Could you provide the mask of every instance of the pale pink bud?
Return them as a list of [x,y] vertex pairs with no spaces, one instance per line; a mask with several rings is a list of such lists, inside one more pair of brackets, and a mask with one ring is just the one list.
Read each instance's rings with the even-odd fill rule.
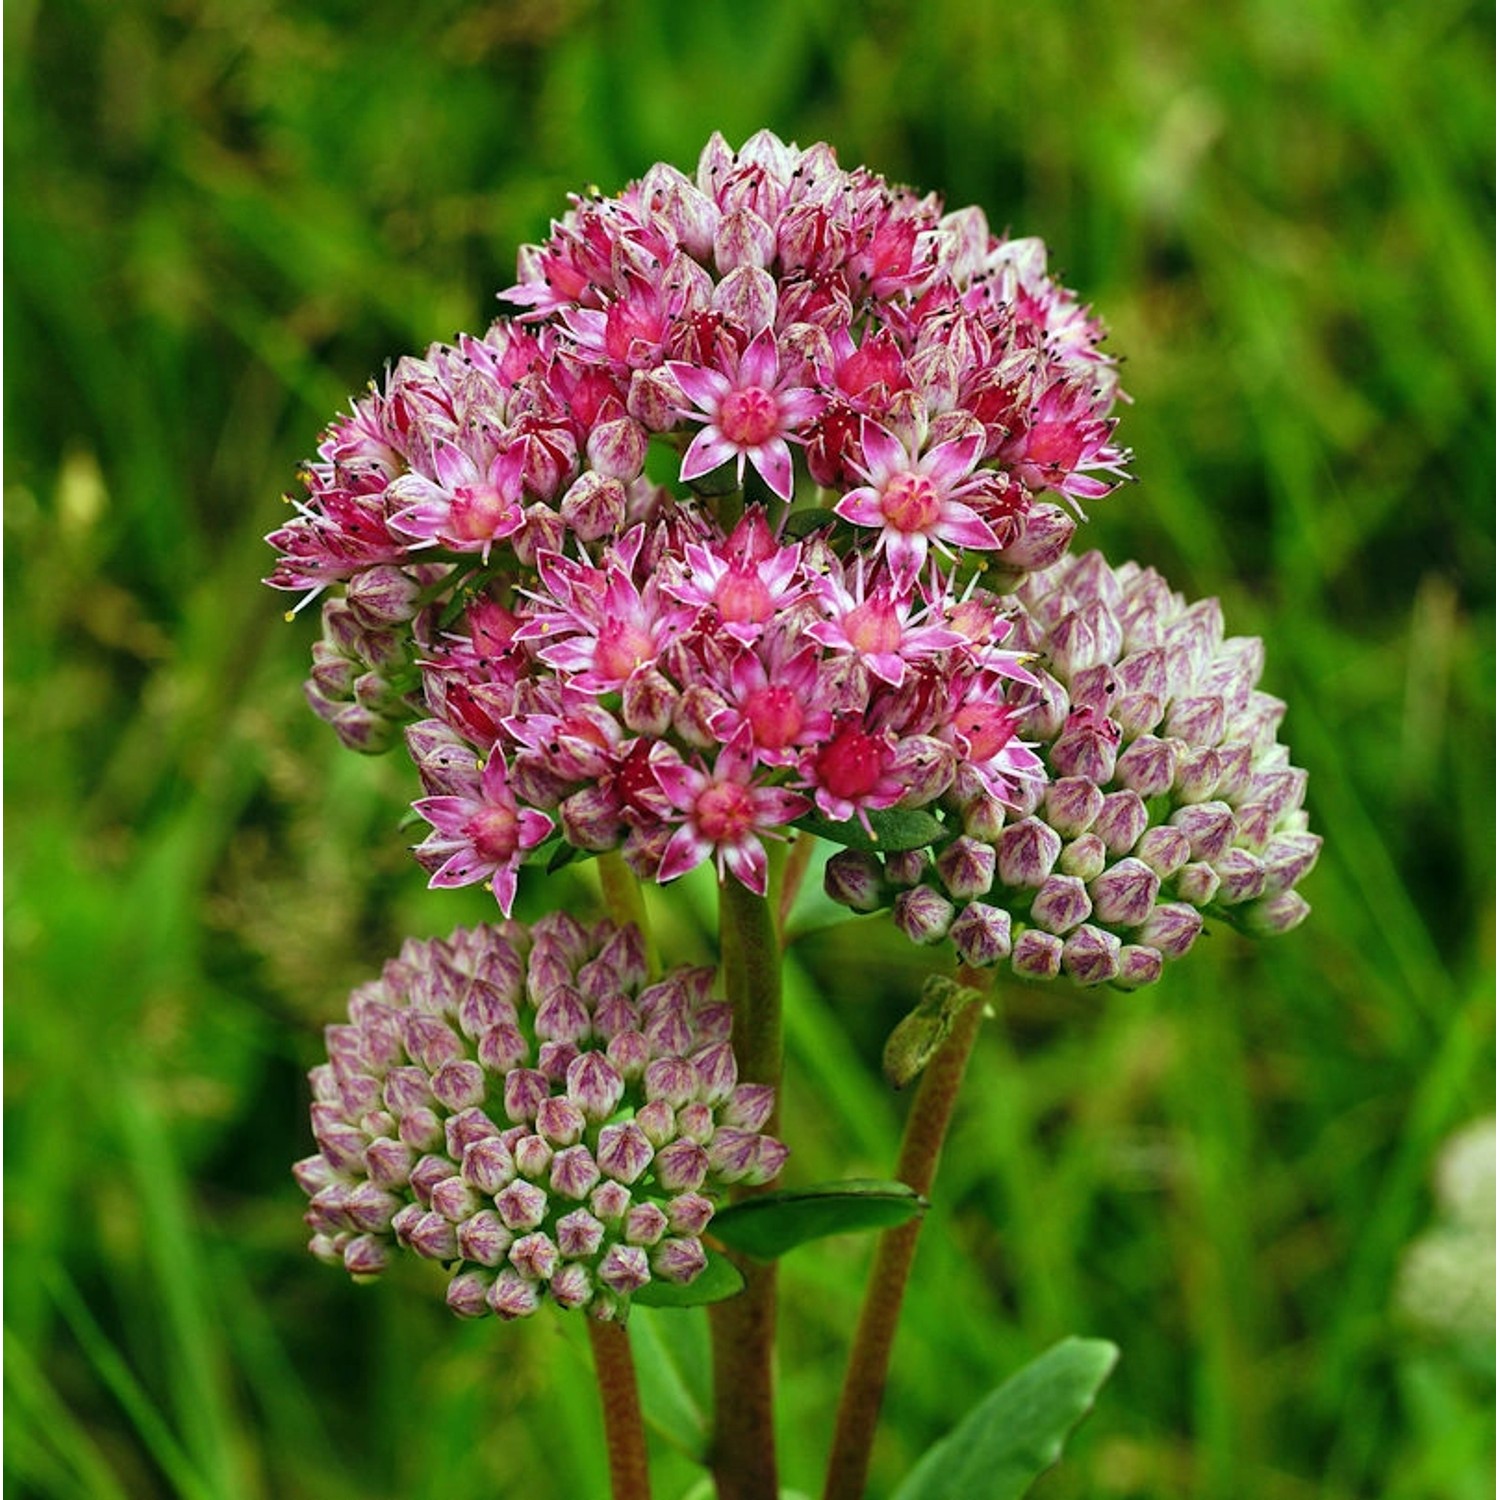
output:
[[604,1225],[587,1210],[581,1208],[572,1211],[560,1218],[556,1225],[556,1238],[558,1246],[563,1255],[571,1259],[581,1259],[590,1258],[597,1253],[603,1241],[605,1230]]
[[940,941],[946,936],[955,914],[953,904],[931,887],[923,885],[900,893],[894,902],[893,914],[897,927],[910,941],[920,944],[928,944]]
[[634,1183],[651,1163],[653,1156],[653,1145],[650,1138],[637,1121],[628,1121],[606,1126],[600,1132],[597,1150],[598,1165],[604,1173],[615,1181],[626,1184]]
[[510,1230],[505,1227],[498,1213],[491,1209],[483,1209],[457,1226],[456,1237],[458,1252],[464,1260],[492,1268],[501,1265],[514,1239]]
[[683,1106],[677,1113],[678,1130],[682,1136],[705,1145],[715,1132],[715,1118],[713,1109],[706,1103],[696,1101]]
[[607,1224],[614,1224],[620,1221],[628,1210],[632,1200],[628,1188],[618,1182],[607,1180],[600,1183],[590,1196],[589,1205],[592,1214]]
[[1254,899],[1262,894],[1265,883],[1265,868],[1259,857],[1243,849],[1231,848],[1213,864],[1220,881],[1218,900],[1220,904],[1228,906],[1238,905]]
[[649,1247],[656,1244],[668,1230],[667,1216],[657,1204],[648,1202],[635,1205],[627,1212],[624,1228],[624,1237],[629,1244]]
[[1092,830],[1113,854],[1124,854],[1133,848],[1148,826],[1149,816],[1141,797],[1133,791],[1126,790],[1107,794]]
[[637,370],[632,372],[626,403],[626,410],[650,432],[658,433],[670,431],[678,422],[678,410],[682,397],[679,389],[667,370],[660,368],[649,371]]
[[1063,847],[1057,867],[1064,875],[1075,876],[1086,882],[1092,879],[1103,870],[1107,862],[1107,851],[1101,839],[1096,834],[1088,833],[1075,838]]
[[673,723],[678,693],[666,677],[654,667],[644,666],[633,672],[626,682],[622,692],[621,713],[626,726],[634,733],[658,738],[665,735]]
[[461,1176],[455,1175],[445,1179],[434,1186],[431,1196],[431,1208],[455,1225],[477,1212],[480,1206],[480,1198]]
[[1011,921],[1009,913],[1002,909],[976,902],[968,906],[953,923],[949,933],[962,962],[976,968],[988,967],[1007,957],[1011,950]]
[[1156,981],[1160,976],[1162,968],[1162,955],[1154,948],[1136,944],[1122,946],[1119,956],[1119,970],[1115,978],[1116,984],[1129,989],[1138,988]]
[[457,1245],[454,1225],[439,1212],[429,1211],[414,1223],[408,1232],[407,1243],[412,1250],[425,1258],[443,1261],[457,1258]]
[[534,1181],[546,1174],[551,1164],[555,1148],[539,1134],[529,1134],[520,1138],[512,1149],[518,1173],[523,1177]]
[[1044,797],[1045,821],[1065,838],[1072,838],[1089,830],[1103,805],[1104,795],[1099,786],[1084,777],[1067,777],[1052,782],[1047,786]]
[[674,1234],[691,1237],[702,1233],[712,1219],[715,1211],[712,1201],[703,1195],[695,1193],[681,1193],[668,1200],[666,1210],[670,1228]]
[[[993,844],[998,838],[1007,820],[1007,808],[999,799],[984,791],[965,802],[963,809],[963,827],[965,835],[982,844]],[[960,767],[960,774],[966,768]]]
[[702,1185],[709,1166],[709,1158],[704,1148],[691,1140],[679,1139],[662,1148],[656,1155],[655,1162],[659,1184],[668,1192],[695,1191]]
[[550,1096],[551,1090],[546,1076],[536,1069],[515,1068],[506,1075],[503,1088],[504,1106],[507,1118],[515,1124],[534,1120],[541,1103]]
[[365,1167],[371,1182],[379,1187],[390,1188],[405,1186],[416,1158],[416,1152],[403,1141],[387,1137],[382,1137],[371,1141],[365,1151]]
[[586,1146],[576,1145],[559,1152],[552,1160],[549,1181],[554,1192],[562,1197],[580,1201],[587,1197],[600,1180],[600,1168]]
[[615,1244],[605,1254],[598,1267],[597,1274],[599,1280],[622,1297],[627,1297],[650,1281],[649,1262],[645,1251],[639,1247]]
[[1076,877],[1055,874],[1048,876],[1040,888],[1030,908],[1031,919],[1044,930],[1059,935],[1067,933],[1087,919],[1091,912],[1091,903],[1082,881]]
[[459,1317],[471,1319],[485,1316],[489,1310],[488,1295],[493,1279],[481,1270],[465,1270],[451,1280],[446,1291],[446,1300],[448,1308]]
[[1050,567],[1063,557],[1076,530],[1076,521],[1059,506],[1048,503],[1036,503],[1029,508],[1020,537],[997,554],[999,561],[1008,567],[1028,571],[1037,571]]
[[1012,971],[1020,978],[1040,981],[1056,979],[1060,971],[1063,943],[1061,938],[1037,929],[1026,929],[1015,939],[1011,954]]
[[506,1228],[518,1232],[534,1229],[544,1221],[549,1200],[545,1191],[531,1182],[518,1179],[509,1184],[495,1196],[495,1206]]
[[1162,795],[1171,789],[1177,774],[1180,750],[1177,745],[1151,734],[1142,734],[1125,750],[1116,763],[1115,775],[1121,786],[1144,798]]
[[722,276],[741,266],[768,267],[775,253],[775,234],[765,220],[751,210],[741,209],[726,213],[715,230],[714,255],[715,267]]
[[486,1300],[493,1312],[503,1320],[510,1321],[534,1314],[540,1304],[540,1295],[535,1283],[526,1279],[513,1269],[507,1268],[498,1275],[487,1293]]
[[587,1305],[594,1295],[594,1283],[592,1274],[584,1265],[571,1263],[559,1268],[550,1280],[548,1288],[549,1294],[555,1303],[565,1310],[573,1310]]
[[[592,430],[587,441],[587,457],[593,469],[611,482],[632,481],[641,473],[646,458],[648,438],[641,425],[627,417],[601,423]],[[623,488],[620,492],[618,518],[615,523],[616,529],[623,522],[625,511]]]
[[660,1147],[675,1137],[677,1133],[675,1111],[673,1107],[663,1099],[656,1099],[649,1102],[636,1111],[635,1124],[639,1127],[653,1147]]
[[935,863],[938,874],[949,894],[956,900],[968,900],[988,893],[993,884],[996,867],[996,855],[993,846],[966,836],[959,836],[938,855]]
[[997,862],[1000,879],[1008,886],[1032,888],[1039,887],[1051,871],[1061,851],[1062,840],[1054,830],[1035,817],[1005,827],[997,844]]
[[1190,859],[1191,853],[1188,839],[1180,830],[1169,825],[1160,825],[1147,829],[1136,845],[1134,855],[1164,880],[1174,874]]
[[667,1239],[658,1246],[649,1258],[653,1271],[664,1280],[676,1284],[689,1284],[698,1277],[707,1265],[707,1255],[701,1243],[694,1237]]
[[1097,920],[1114,926],[1137,927],[1147,920],[1159,892],[1160,879],[1150,867],[1137,858],[1126,858],[1107,869],[1090,883],[1089,889]]
[[1193,907],[1177,903],[1158,903],[1152,910],[1149,917],[1136,933],[1137,941],[1155,949],[1166,959],[1177,959],[1187,952],[1202,930],[1203,918]]
[[1074,982],[1084,986],[1091,986],[1114,980],[1120,972],[1122,947],[1119,937],[1086,923],[1070,935],[1064,944],[1061,961],[1063,970]]
[[560,502],[559,515],[566,527],[585,542],[595,541],[623,531],[626,515],[626,492],[619,479],[588,469],[574,481]]

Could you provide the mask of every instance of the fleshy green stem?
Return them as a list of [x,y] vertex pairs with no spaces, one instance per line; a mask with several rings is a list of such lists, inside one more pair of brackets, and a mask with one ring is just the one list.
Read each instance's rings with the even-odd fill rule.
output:
[[654,977],[660,973],[660,962],[640,883],[616,850],[600,854],[596,862],[605,907],[611,919],[620,924],[633,924],[640,930],[645,942],[648,972]]
[[601,1400],[611,1481],[612,1500],[650,1500],[650,1485],[645,1433],[629,1339],[623,1324],[589,1319],[588,1324]]
[[[773,1364],[776,1299],[776,1267],[735,1258],[747,1281],[743,1293],[709,1307],[714,1371],[714,1436],[710,1462],[720,1500],[778,1500],[773,1401]],[[782,1059],[781,1022],[781,955],[770,901],[752,894],[731,876],[722,882],[720,894],[721,959],[727,996],[734,1009],[733,1043],[739,1076],[743,1081],[769,1084],[779,1089]],[[775,1116],[765,1128],[775,1132]]]
[[784,946],[786,940],[786,928],[792,909],[816,849],[816,838],[804,832],[797,835],[786,858],[777,903],[777,926]]
[[[923,1220],[919,1217],[881,1235],[850,1355],[837,1418],[823,1500],[859,1500],[863,1496],[903,1298]],[[962,1078],[982,1020],[985,1005],[976,999],[959,1013],[949,1034],[923,1072],[906,1123],[896,1171],[897,1178],[925,1196],[930,1191]],[[981,972],[961,968],[957,979],[965,986],[987,993],[990,978]]]

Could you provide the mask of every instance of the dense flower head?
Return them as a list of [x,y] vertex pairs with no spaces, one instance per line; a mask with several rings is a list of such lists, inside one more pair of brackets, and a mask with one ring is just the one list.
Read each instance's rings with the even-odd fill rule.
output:
[[527,1317],[546,1300],[606,1320],[624,1317],[632,1294],[653,1280],[691,1283],[707,1263],[702,1238],[718,1198],[730,1185],[765,1183],[779,1174],[787,1149],[762,1129],[774,1111],[771,1088],[737,1081],[729,1005],[711,998],[712,970],[681,968],[649,983],[639,931],[602,922],[590,928],[561,913],[525,928],[513,923],[458,930],[448,940],[408,941],[378,979],[351,994],[348,1022],[327,1027],[328,1062],[312,1070],[312,1125],[319,1152],[297,1164],[294,1176],[308,1195],[312,1253],[360,1278],[378,1275],[403,1248],[452,1268],[447,1303],[459,1316]]
[[1254,934],[1284,933],[1304,919],[1309,907],[1296,887],[1322,848],[1302,806],[1306,778],[1277,736],[1286,705],[1257,688],[1265,654],[1258,638],[1226,636],[1217,600],[1187,603],[1155,572],[1130,563],[1114,569],[1095,551],[1029,575],[1015,593],[1012,639],[1033,654],[1034,692],[1017,714],[1017,731],[1038,745],[1048,775],[1025,781],[1000,820],[924,850],[891,855],[846,851],[830,858],[824,882],[832,897],[860,911],[890,905],[899,928],[918,943],[951,938],[963,962],[981,967],[1005,963],[1022,978],[1139,987],[1191,947],[1208,916],[1221,917]]

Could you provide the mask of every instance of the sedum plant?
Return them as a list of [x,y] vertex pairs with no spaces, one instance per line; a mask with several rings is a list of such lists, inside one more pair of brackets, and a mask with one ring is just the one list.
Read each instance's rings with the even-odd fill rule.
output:
[[[661,164],[614,197],[579,196],[541,245],[523,248],[507,317],[398,362],[326,430],[275,546],[273,584],[322,609],[307,700],[351,750],[405,748],[416,773],[417,858],[435,889],[485,882],[499,906],[495,923],[405,948],[353,996],[312,1079],[314,1154],[298,1165],[315,1255],[369,1278],[406,1250],[449,1267],[448,1304],[461,1317],[584,1314],[593,1336],[616,1500],[648,1494],[645,1442],[626,1326],[632,1304],[710,1307],[715,1425],[706,1461],[721,1500],[777,1495],[772,1382],[776,1258],[795,1245],[853,1228],[881,1233],[833,1436],[826,1495],[863,1491],[899,1307],[942,1141],[994,977],[1132,988],[1153,982],[1216,917],[1257,935],[1288,931],[1308,912],[1297,887],[1320,849],[1301,806],[1305,781],[1277,737],[1285,706],[1259,690],[1261,642],[1227,635],[1216,601],[1188,603],[1151,569],[1070,550],[1082,509],[1128,478],[1130,455],[1115,439],[1118,369],[1094,313],[1049,273],[1042,242],[994,234],[979,208],[958,210],[762,132],[736,151],[715,135],[691,176]],[[827,894],[856,913],[886,911],[906,938],[934,948],[934,979],[886,1049],[892,1083],[917,1082],[894,1181],[773,1191],[790,1146],[777,1136],[783,919],[819,856]],[[1090,1405],[1116,1355],[1103,1341],[1070,1340],[987,1398],[913,1470],[900,1495],[1021,1494]],[[641,893],[707,863],[720,882],[718,971],[684,969],[656,951]],[[518,885],[579,860],[598,869],[601,911],[510,922]]]

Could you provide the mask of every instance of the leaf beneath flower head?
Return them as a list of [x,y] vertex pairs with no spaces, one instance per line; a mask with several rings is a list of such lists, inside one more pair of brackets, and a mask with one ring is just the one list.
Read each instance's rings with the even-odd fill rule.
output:
[[842,822],[831,821],[814,812],[804,815],[793,826],[834,843],[866,852],[900,852],[926,847],[948,835],[949,829],[940,819],[923,810],[890,809],[867,813],[875,836],[873,841],[857,818]]
[[904,1183],[872,1180],[845,1180],[802,1189],[770,1193],[749,1198],[720,1211],[713,1220],[712,1233],[729,1247],[761,1260],[772,1260],[808,1241],[844,1233],[891,1229],[926,1211],[928,1201]]
[[896,1492],[895,1500],[1020,1500],[1038,1477],[1059,1460],[1067,1437],[1092,1408],[1098,1393],[1118,1359],[1119,1349],[1109,1341],[1067,1338],[1022,1369],[974,1407],[961,1422],[929,1449]]
[[706,1267],[692,1282],[684,1285],[656,1278],[632,1294],[632,1303],[649,1307],[666,1308],[690,1308],[724,1300],[738,1294],[744,1287],[744,1276],[727,1257],[710,1249]]

